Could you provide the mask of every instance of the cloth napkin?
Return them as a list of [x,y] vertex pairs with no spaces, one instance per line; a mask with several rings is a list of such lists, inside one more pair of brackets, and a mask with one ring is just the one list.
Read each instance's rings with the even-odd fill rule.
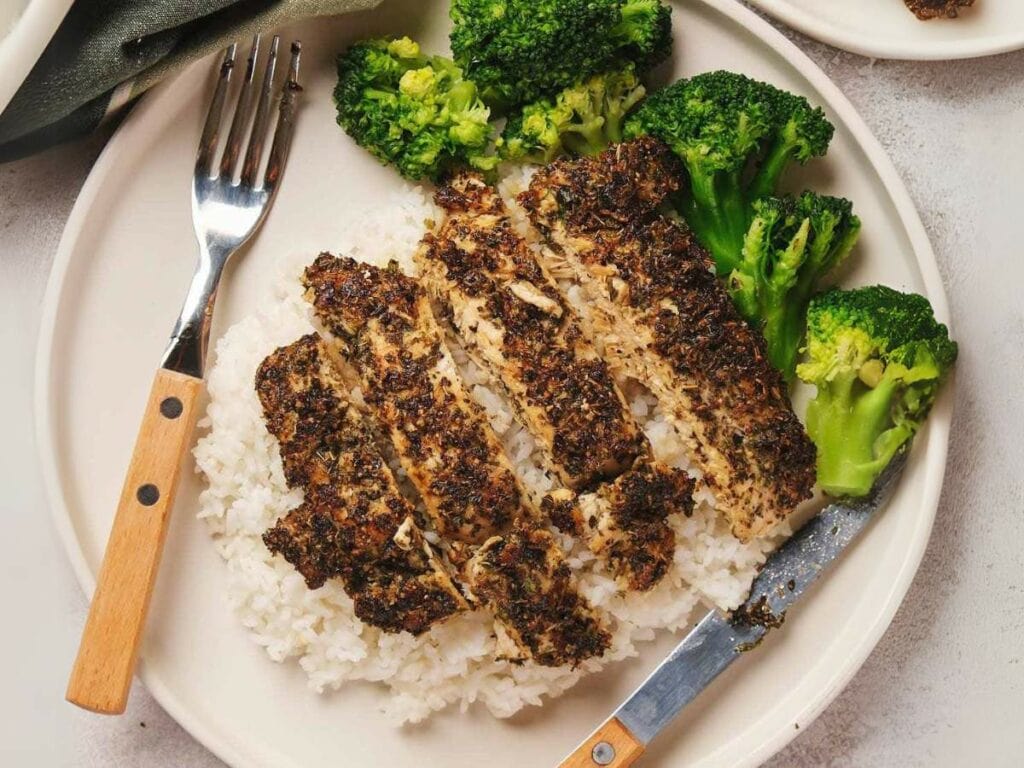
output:
[[12,160],[91,132],[107,116],[127,106],[150,87],[195,60],[238,40],[244,45],[255,33],[270,30],[307,18],[363,10],[377,5],[381,0],[76,0],[32,71],[0,116],[0,162]]

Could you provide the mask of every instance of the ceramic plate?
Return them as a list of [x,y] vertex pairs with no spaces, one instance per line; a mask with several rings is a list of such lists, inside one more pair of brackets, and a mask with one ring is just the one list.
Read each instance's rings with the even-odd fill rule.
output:
[[975,6],[962,10],[958,19],[935,19],[923,23],[908,11],[902,0],[747,0],[750,4],[803,33],[834,46],[870,57],[891,59],[930,60],[962,59],[991,55],[1024,48],[1024,4],[1018,0],[976,0]]
[[[37,426],[50,502],[82,586],[91,593],[148,388],[190,276],[195,254],[189,203],[191,168],[212,81],[208,60],[152,92],[117,131],[84,187],[62,238],[46,300],[37,367]],[[187,471],[179,493],[142,652],[141,679],[173,717],[230,765],[266,768],[341,766],[532,768],[553,765],[615,707],[663,657],[677,638],[664,633],[637,657],[591,677],[564,696],[502,722],[479,709],[444,712],[421,727],[394,729],[376,711],[383,692],[372,685],[352,685],[326,697],[311,693],[297,664],[275,664],[252,642],[226,606],[226,569],[196,513],[200,479]],[[911,581],[929,537],[944,470],[952,393],[948,390],[916,443],[906,475],[890,508],[832,574],[757,652],[738,662],[652,746],[646,765],[751,766],[758,764],[794,737],[847,683],[885,630]],[[829,157],[792,180],[855,199],[866,229],[849,283],[879,282],[927,293],[943,319],[947,306],[926,233],[890,162],[852,107],[819,70],[769,25],[734,0],[687,0],[676,5],[676,76],[726,66],[804,93],[827,108],[838,129]],[[332,244],[338,228],[358,226],[356,212],[401,182],[392,170],[381,167],[337,128],[331,98],[335,53],[356,37],[391,32],[409,33],[434,49],[445,49],[447,3],[388,2],[373,13],[312,22],[285,33],[303,39],[305,92],[289,167],[274,209],[246,255],[234,262],[218,301],[214,337],[253,309],[277,260],[298,250],[311,256]]]

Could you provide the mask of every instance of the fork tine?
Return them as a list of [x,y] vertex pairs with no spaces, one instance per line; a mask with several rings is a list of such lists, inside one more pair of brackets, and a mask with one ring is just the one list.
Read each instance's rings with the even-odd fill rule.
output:
[[301,43],[295,40],[291,46],[291,58],[287,79],[283,86],[278,119],[264,180],[264,187],[272,192],[280,177],[289,152],[294,126],[294,119],[297,105],[298,95],[303,89],[297,82],[301,50]]
[[197,172],[203,172],[209,174],[216,148],[226,96],[234,64],[237,44],[233,43],[225,49],[220,68],[217,85],[213,96],[201,138],[197,155],[196,166]]
[[251,115],[251,108],[254,74],[259,51],[260,36],[258,33],[253,39],[247,61],[245,76],[239,95],[221,164],[221,174],[226,177],[231,178],[238,163],[242,143]]
[[267,136],[273,98],[273,85],[279,42],[279,36],[275,35],[271,43],[259,100],[241,175],[242,184],[250,187],[255,184]]

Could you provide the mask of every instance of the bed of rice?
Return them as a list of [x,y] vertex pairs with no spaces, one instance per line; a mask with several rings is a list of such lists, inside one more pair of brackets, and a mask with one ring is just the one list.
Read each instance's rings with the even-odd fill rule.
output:
[[[757,569],[776,539],[741,545],[714,514],[711,496],[701,491],[693,517],[671,519],[678,545],[673,568],[650,593],[622,595],[588,549],[563,536],[563,543],[584,595],[605,615],[614,635],[611,648],[601,660],[591,660],[574,670],[496,660],[493,624],[481,610],[458,616],[420,636],[386,634],[356,619],[350,600],[336,580],[312,592],[289,563],[270,554],[260,538],[266,529],[301,501],[301,492],[286,487],[276,441],[266,432],[253,386],[255,368],[268,353],[313,329],[310,310],[302,298],[298,275],[315,254],[304,253],[286,261],[257,312],[234,325],[217,344],[215,363],[208,377],[210,403],[194,454],[208,485],[200,497],[199,517],[205,519],[229,571],[229,599],[241,622],[275,662],[296,658],[317,693],[336,689],[351,680],[378,681],[388,689],[381,708],[396,723],[417,722],[454,703],[465,708],[478,701],[497,717],[507,717],[528,705],[540,705],[544,696],[556,696],[605,665],[637,654],[639,645],[652,639],[656,630],[677,631],[687,626],[702,604],[730,609],[741,602]],[[439,218],[428,189],[406,186],[385,203],[339,222],[340,239],[330,244],[331,249],[377,265],[394,260],[413,273],[412,255],[428,220]],[[483,406],[513,461],[525,487],[540,492],[552,487],[552,479],[543,471],[533,439],[514,419],[508,402],[457,347],[452,349],[475,399]],[[634,413],[643,426],[658,458],[675,466],[687,467],[681,444],[649,394],[632,382],[622,382]],[[518,173],[507,176],[500,186],[507,199],[524,186],[528,176]],[[577,292],[566,286],[568,295],[585,312]],[[514,209],[518,225],[527,232],[520,210]]]

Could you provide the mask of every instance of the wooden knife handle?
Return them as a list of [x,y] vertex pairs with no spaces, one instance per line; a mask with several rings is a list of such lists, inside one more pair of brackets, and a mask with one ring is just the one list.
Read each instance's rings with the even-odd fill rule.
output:
[[183,456],[189,445],[194,422],[194,410],[202,390],[203,380],[162,368],[156,374],[128,470],[66,694],[66,700],[86,709],[103,714],[121,714],[125,709],[139,646],[173,504]]
[[627,768],[635,763],[644,753],[644,746],[617,718],[613,717],[601,726],[560,764],[560,768]]

